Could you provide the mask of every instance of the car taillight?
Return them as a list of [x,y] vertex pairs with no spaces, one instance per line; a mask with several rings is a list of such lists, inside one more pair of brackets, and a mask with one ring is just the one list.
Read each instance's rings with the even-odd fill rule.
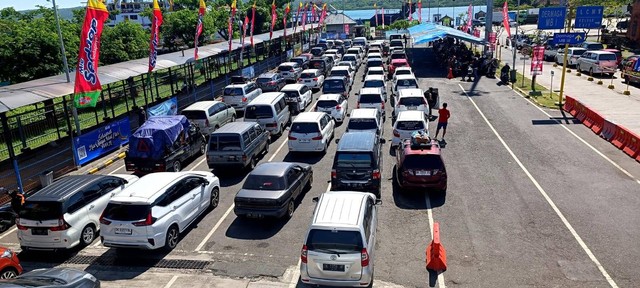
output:
[[338,110],[340,110],[342,108],[341,105],[337,105],[334,107]]
[[104,219],[104,212],[103,212],[99,219],[99,221],[101,224],[110,225],[112,222],[106,219]]
[[242,100],[242,102],[247,102],[248,98],[247,100],[247,97],[243,97]]
[[16,218],[15,221],[17,229],[22,230],[27,230],[27,227],[19,224],[20,219],[18,218]]
[[337,171],[334,169],[332,169],[331,172],[331,178],[336,178],[337,176]]
[[396,137],[400,137],[400,136],[399,132],[395,129],[393,131],[393,135]]
[[317,77],[312,79],[315,81],[318,81],[318,78]]
[[356,108],[360,108],[360,102],[357,102],[356,104]]
[[381,107],[384,111],[385,107],[385,104],[383,100],[381,103]]
[[63,218],[59,218],[61,219],[58,219],[58,226],[48,228],[52,231],[61,231],[69,229],[71,227]]
[[291,137],[291,132],[289,132],[288,136],[288,140],[297,140],[297,138],[292,136]]
[[363,248],[361,252],[361,267],[367,267],[369,264],[369,256],[366,248]]
[[372,174],[372,178],[375,179],[379,179],[381,178],[381,174],[379,169],[374,169],[376,170],[373,170]]
[[297,81],[298,82],[303,82],[303,79],[302,78],[298,78]]
[[312,140],[322,140],[322,138],[323,138],[321,133],[318,133],[318,136],[312,138]]
[[273,123],[268,123],[267,122],[266,127],[273,128],[277,127],[277,122],[271,122]]
[[307,263],[307,259],[308,251],[307,245],[303,245],[302,249],[301,250],[301,262],[306,264]]
[[271,85],[275,85],[278,84],[274,81],[270,81],[266,84]]
[[153,212],[149,211],[144,221],[133,222],[132,225],[137,226],[149,226],[153,224],[154,223],[154,219],[152,217],[152,213]]

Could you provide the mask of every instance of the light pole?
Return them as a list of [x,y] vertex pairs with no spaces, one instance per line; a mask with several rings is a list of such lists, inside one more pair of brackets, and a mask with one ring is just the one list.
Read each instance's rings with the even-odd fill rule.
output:
[[[516,47],[515,42],[518,38],[518,31],[519,25],[515,26],[516,30],[515,37],[512,39],[510,41],[512,47],[513,65],[511,65],[515,68],[511,71],[510,72],[510,76],[513,87],[513,82],[515,82],[517,70],[516,72]],[[518,23],[519,12],[517,9],[516,19],[516,23]],[[518,0],[518,9],[520,6],[520,0]],[[524,69],[523,71],[523,78],[524,76]]]
[[61,53],[62,55],[63,65],[66,77],[67,82],[70,82],[68,63],[66,56],[66,54],[63,40],[61,30],[60,24],[58,16],[58,12],[55,0],[51,0],[53,5],[54,14],[54,18],[56,23],[58,36],[59,38]]

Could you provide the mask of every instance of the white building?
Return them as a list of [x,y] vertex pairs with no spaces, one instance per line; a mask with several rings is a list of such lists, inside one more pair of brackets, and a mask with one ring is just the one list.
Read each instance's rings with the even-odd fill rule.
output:
[[[139,15],[147,8],[153,8],[153,1],[147,0],[114,0],[112,1],[107,1],[107,7],[108,11],[120,11],[117,15],[110,14],[109,21],[105,24],[112,27],[121,22],[128,21],[132,21],[138,23],[144,27],[151,27],[151,22],[150,18]],[[158,0],[159,4],[162,7],[168,8],[169,1]]]

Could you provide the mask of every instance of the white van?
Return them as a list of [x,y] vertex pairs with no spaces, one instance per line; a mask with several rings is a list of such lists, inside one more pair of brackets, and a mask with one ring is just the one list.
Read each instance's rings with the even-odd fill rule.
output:
[[410,110],[415,111],[422,111],[425,115],[429,115],[430,109],[427,101],[424,95],[424,90],[417,88],[410,88],[401,90],[400,91],[396,98],[393,113],[392,115],[395,117],[402,111],[406,111]]
[[235,109],[228,104],[218,101],[197,101],[180,112],[183,115],[200,127],[202,133],[206,135],[207,137],[213,132],[224,125],[230,122],[234,122],[237,117]]
[[361,46],[366,50],[368,50],[368,41],[366,37],[355,37],[353,41],[353,46]]
[[248,104],[245,110],[244,121],[247,122],[258,122],[264,129],[269,131],[273,135],[281,135],[287,125],[291,119],[291,114],[288,105],[285,100],[286,94],[282,92],[268,92],[262,94]]
[[352,109],[349,120],[347,126],[346,132],[370,132],[374,133],[380,137],[382,137],[384,130],[384,125],[383,118],[378,110],[369,108],[362,108],[358,109]]

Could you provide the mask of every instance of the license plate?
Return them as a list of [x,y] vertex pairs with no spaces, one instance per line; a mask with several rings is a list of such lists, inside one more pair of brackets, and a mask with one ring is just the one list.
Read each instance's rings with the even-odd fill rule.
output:
[[415,173],[417,176],[429,176],[431,175],[431,171],[425,170],[419,170],[415,171]]
[[323,270],[328,271],[337,271],[344,272],[345,270],[345,265],[333,264],[323,264]]
[[307,139],[299,139],[299,142],[302,143],[308,143],[311,141]]
[[115,234],[127,235],[131,235],[132,233],[132,229],[128,228],[115,228],[114,231]]
[[46,228],[32,228],[31,233],[32,231],[32,235],[48,235],[48,229]]
[[410,106],[409,105],[408,110],[415,110],[418,108],[414,106]]
[[310,83],[313,81],[309,80],[305,80],[305,83]]

